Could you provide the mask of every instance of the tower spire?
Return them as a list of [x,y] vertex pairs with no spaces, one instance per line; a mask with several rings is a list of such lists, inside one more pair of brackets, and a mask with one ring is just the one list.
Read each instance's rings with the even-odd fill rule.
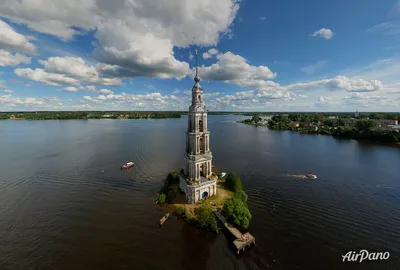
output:
[[197,84],[200,80],[200,78],[198,74],[198,51],[199,50],[195,49],[196,59],[196,74],[194,78],[194,80]]

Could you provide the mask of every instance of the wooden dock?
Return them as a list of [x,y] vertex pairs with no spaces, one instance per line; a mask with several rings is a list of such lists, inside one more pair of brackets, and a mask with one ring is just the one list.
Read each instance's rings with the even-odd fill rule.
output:
[[[254,237],[248,232],[244,234],[243,234],[235,227],[232,224],[228,223],[221,213],[217,210],[214,210],[214,213],[227,230],[236,238],[233,242],[233,243],[237,250],[237,254],[239,254],[241,250],[245,250],[245,248],[249,246],[253,243],[255,244],[255,237]],[[242,240],[244,239],[242,237],[243,235],[246,240]]]

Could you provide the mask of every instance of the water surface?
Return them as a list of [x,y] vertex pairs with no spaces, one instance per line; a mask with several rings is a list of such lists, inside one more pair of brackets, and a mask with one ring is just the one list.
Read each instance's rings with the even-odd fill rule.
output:
[[[133,120],[4,121],[0,122],[0,269],[400,269],[400,148],[338,140],[328,136],[313,136],[284,131],[276,131],[235,123],[242,116],[209,116],[210,142],[216,168],[220,171],[235,171],[240,174],[249,199],[249,207],[253,216],[249,230],[257,238],[257,246],[236,257],[223,233],[216,236],[198,230],[173,217],[160,229],[156,222],[165,213],[153,200],[167,172],[182,167],[187,119]],[[362,249],[373,251],[389,251],[391,255],[388,261],[359,263],[342,263],[342,256],[349,251]],[[119,167],[129,159],[136,163],[135,168],[121,172]],[[318,180],[308,180],[295,176],[311,172],[317,174]]]

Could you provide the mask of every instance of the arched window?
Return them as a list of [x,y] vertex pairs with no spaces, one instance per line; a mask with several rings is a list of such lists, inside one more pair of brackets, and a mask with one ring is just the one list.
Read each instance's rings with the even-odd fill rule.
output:
[[199,132],[203,132],[203,124],[202,120],[199,120]]
[[201,103],[201,95],[198,95],[198,99]]
[[201,154],[205,152],[204,151],[203,138],[200,138],[199,141],[199,149]]

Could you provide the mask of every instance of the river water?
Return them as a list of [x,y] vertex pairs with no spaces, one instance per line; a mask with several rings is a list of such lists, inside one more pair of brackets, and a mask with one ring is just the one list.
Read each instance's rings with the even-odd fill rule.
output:
[[[0,269],[272,269],[400,269],[400,148],[339,140],[326,136],[313,136],[283,131],[271,131],[264,127],[256,127],[235,123],[243,116],[209,116],[210,142],[217,171],[235,171],[240,175],[249,198],[249,207],[253,216],[249,229],[258,241],[256,246],[236,256],[224,234],[215,235],[197,230],[172,216],[161,229],[156,224],[165,211],[155,204],[155,195],[168,172],[182,167],[187,119],[135,120],[4,121],[0,121]],[[387,261],[342,262],[342,256],[349,251],[358,251],[363,249],[373,252],[391,252]],[[137,165],[129,170],[121,171],[119,167],[130,159]],[[307,180],[298,176],[310,172],[319,175],[317,180]]]

